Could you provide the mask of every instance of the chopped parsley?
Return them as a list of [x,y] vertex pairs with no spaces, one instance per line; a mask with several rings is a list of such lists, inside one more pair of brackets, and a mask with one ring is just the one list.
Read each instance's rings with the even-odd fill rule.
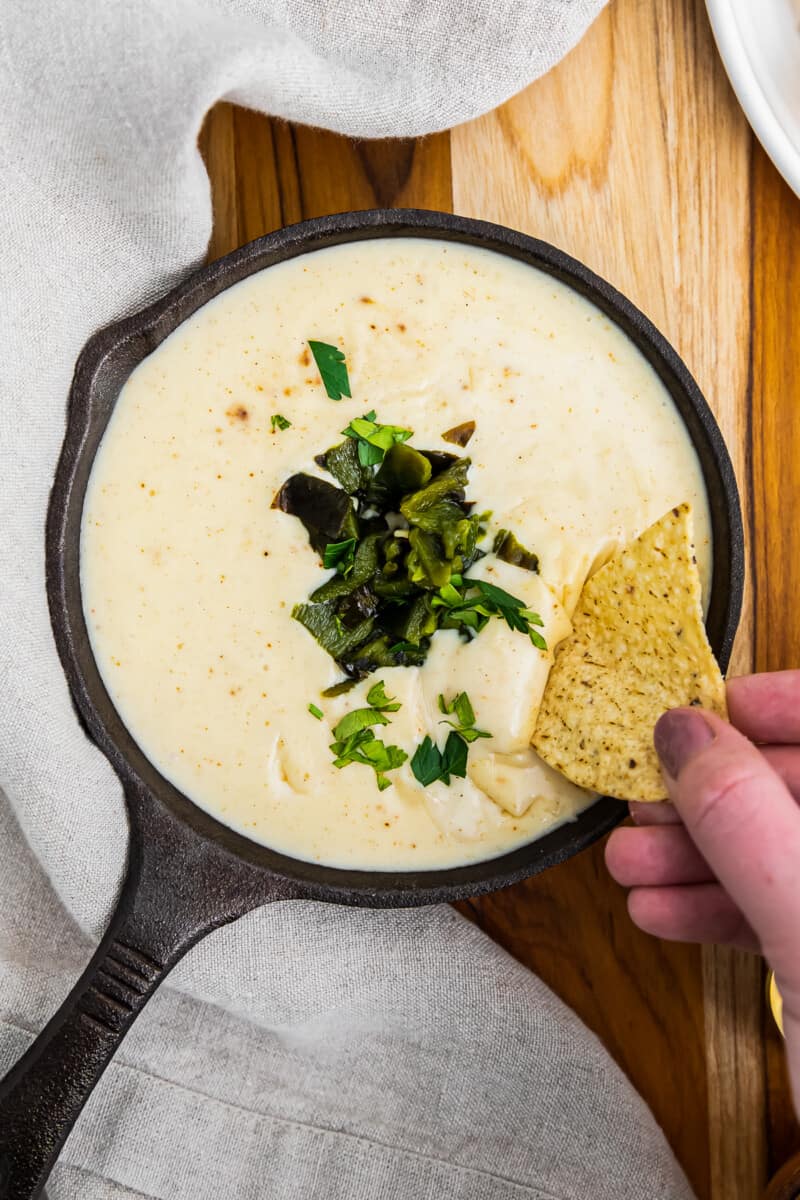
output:
[[367,698],[369,707],[354,710],[344,716],[334,729],[334,741],[329,747],[334,756],[334,766],[340,769],[356,762],[374,769],[378,788],[381,792],[392,785],[387,773],[401,766],[408,758],[408,754],[396,745],[387,745],[375,736],[372,726],[391,724],[385,712],[395,712],[401,707],[400,703],[386,695],[383,681],[379,681],[370,688]]
[[272,432],[279,430],[283,431],[284,430],[291,427],[291,422],[281,414],[277,413],[270,416]]
[[308,703],[308,712],[318,720],[323,720],[323,713],[321,709],[313,703]]
[[354,418],[342,433],[357,442],[358,456],[361,465],[367,467],[382,463],[387,451],[395,444],[407,441],[412,435],[413,431],[402,427],[376,423],[376,414],[373,409],[363,417]]
[[[393,440],[381,463],[364,466],[358,459],[359,440],[350,437],[315,460],[343,486],[337,486],[316,475],[295,474],[284,482],[272,506],[296,517],[305,526],[311,544],[328,568],[338,573],[322,583],[291,612],[352,680],[388,666],[421,665],[426,659],[432,635],[444,624],[445,611],[437,611],[432,601],[453,576],[463,586],[464,574],[481,555],[478,544],[485,532],[482,514],[473,512],[465,497],[469,460],[434,452],[422,453],[403,440]],[[448,593],[453,603],[461,601],[461,593]],[[406,436],[393,426],[388,436]]]
[[439,694],[438,701],[439,710],[447,716],[452,715],[456,716],[456,721],[447,721],[442,723],[450,724],[456,733],[468,743],[483,738],[491,738],[492,734],[486,731],[480,730],[475,727],[475,714],[466,691],[457,694],[453,700],[446,701],[443,694]]
[[388,712],[397,712],[402,705],[392,697],[388,697],[385,692],[385,686],[383,681],[379,680],[370,689],[367,695],[367,702],[373,708],[383,713]]
[[351,391],[347,368],[344,354],[338,347],[319,341],[309,340],[308,344],[313,356],[328,397],[335,401],[339,401],[344,397],[351,398]]
[[540,615],[526,608],[524,602],[496,585],[483,580],[462,579],[458,587],[452,581],[452,576],[451,581],[439,590],[431,602],[434,608],[445,608],[447,612],[441,623],[441,628],[460,628],[475,636],[484,628],[493,615],[502,618],[511,629],[528,635],[533,645],[543,651],[547,650],[547,643],[538,630],[544,623]]
[[459,734],[453,730],[448,736],[443,751],[439,749],[427,734],[417,748],[411,760],[411,768],[416,780],[425,787],[439,780],[449,786],[452,776],[465,778],[468,753],[468,745]]
[[389,653],[392,654],[412,652],[412,654],[417,652],[420,648],[417,644],[407,641],[400,641],[389,647]]
[[452,777],[464,778],[466,774],[469,743],[481,738],[491,738],[491,733],[475,728],[475,714],[466,692],[460,692],[449,702],[441,693],[438,698],[438,705],[441,712],[447,716],[455,716],[456,720],[445,722],[453,726],[441,751],[427,734],[417,748],[411,760],[411,769],[417,780],[425,787],[439,780],[449,786]]
[[390,724],[389,718],[384,715],[380,710],[370,707],[353,710],[345,715],[334,728],[334,735],[337,742],[346,742],[354,735],[369,727],[376,725],[384,726]]
[[326,569],[336,569],[342,576],[346,577],[351,573],[354,564],[355,550],[357,543],[355,538],[348,538],[341,541],[327,544],[323,553],[323,564]]
[[401,766],[408,758],[406,752],[396,745],[387,745],[375,736],[371,728],[365,728],[344,740],[338,739],[329,746],[334,756],[334,766],[340,769],[354,763],[358,763],[374,768],[378,789],[382,791],[391,786],[391,780],[387,777],[388,772]]

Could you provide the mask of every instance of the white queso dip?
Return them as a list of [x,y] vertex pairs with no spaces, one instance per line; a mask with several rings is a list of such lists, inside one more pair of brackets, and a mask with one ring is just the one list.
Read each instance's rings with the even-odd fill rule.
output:
[[[594,800],[537,759],[529,744],[555,646],[571,629],[571,614],[588,573],[672,506],[688,500],[694,508],[697,556],[708,596],[711,523],[699,464],[683,423],[655,372],[625,335],[595,306],[549,276],[494,252],[436,240],[389,238],[353,243],[306,254],[247,278],[198,310],[137,367],[123,387],[94,464],[85,501],[81,547],[81,589],[92,648],[108,692],[131,734],[157,769],[195,803],[238,832],[291,856],[336,866],[395,871],[441,868],[496,857],[571,819]],[[333,698],[321,693],[346,678],[340,665],[292,613],[337,571],[324,568],[300,518],[271,504],[287,479],[299,473],[337,483],[314,458],[344,440],[341,431],[371,411],[375,422],[408,431],[408,447],[470,457],[466,498],[485,521],[481,556],[463,575],[494,584],[537,618],[533,639],[495,613],[478,633],[458,626],[433,632],[422,665],[384,665]],[[345,715],[361,707],[378,681],[394,705],[368,735],[401,751],[379,790],[377,771],[357,757],[336,766],[334,730]],[[440,710],[464,692],[469,699],[475,729],[491,735],[468,741],[464,773],[422,785],[415,755],[423,742],[440,756],[457,716]],[[330,399],[308,341],[343,350],[352,398]],[[491,547],[502,528],[538,557],[538,572],[498,558]],[[469,421],[475,429],[464,449],[441,435]],[[409,525],[398,518],[393,536],[409,539]]]

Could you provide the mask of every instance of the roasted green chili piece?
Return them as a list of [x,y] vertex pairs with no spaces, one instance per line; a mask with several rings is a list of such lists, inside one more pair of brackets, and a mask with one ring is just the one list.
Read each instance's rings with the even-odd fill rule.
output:
[[380,603],[379,599],[367,583],[363,583],[348,594],[337,606],[336,610],[338,617],[345,629],[352,629],[358,627],[363,621],[377,616]]
[[535,573],[539,572],[539,559],[536,554],[527,550],[518,540],[512,532],[505,530],[500,530],[494,540],[493,550],[497,557],[510,564],[515,565]]
[[416,516],[430,509],[439,502],[447,498],[463,502],[467,485],[468,473],[471,461],[468,457],[455,460],[437,475],[424,487],[405,497],[399,511],[412,525]]
[[374,577],[379,569],[379,546],[383,535],[371,535],[360,542],[355,552],[352,570],[347,578],[335,576],[315,590],[310,597],[313,602],[324,602],[348,595],[359,586]]
[[354,628],[347,630],[330,605],[322,604],[297,604],[293,610],[292,616],[306,627],[324,649],[337,661],[342,660],[358,646],[368,639],[374,627],[374,618],[368,618]]
[[355,678],[347,678],[327,688],[322,691],[322,696],[328,698],[334,698],[350,691],[358,684],[359,680]]
[[359,531],[353,501],[346,493],[323,480],[300,472],[290,477],[282,486],[275,498],[272,506],[297,517],[307,530],[312,547],[322,556],[328,544],[359,537]]
[[442,439],[463,448],[467,445],[474,433],[476,426],[475,420],[471,420],[462,423],[442,433]]
[[372,503],[387,507],[393,504],[398,506],[402,497],[425,486],[431,480],[432,470],[430,462],[417,450],[403,443],[398,442],[387,452],[368,492],[368,498]]
[[401,665],[421,665],[427,652],[420,649],[414,652],[395,650],[392,638],[387,635],[383,635],[356,647],[352,652],[339,660],[345,671],[357,678],[362,678],[373,671],[383,668]]
[[438,450],[421,450],[420,452],[431,464],[434,475],[443,471],[456,461],[458,461],[458,457],[452,453]]
[[361,464],[358,453],[358,443],[347,437],[344,442],[331,448],[314,459],[316,463],[331,474],[348,494],[355,495],[366,487],[371,477],[370,469]]
[[425,594],[418,597],[408,608],[398,632],[401,636],[402,641],[418,648],[425,638],[429,638],[438,629],[438,620],[436,612],[432,607],[430,595]]

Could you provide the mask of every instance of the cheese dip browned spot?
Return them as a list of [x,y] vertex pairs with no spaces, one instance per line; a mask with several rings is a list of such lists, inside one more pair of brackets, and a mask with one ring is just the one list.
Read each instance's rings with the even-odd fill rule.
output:
[[[294,856],[336,865],[397,870],[442,867],[498,856],[572,817],[593,799],[544,766],[528,746],[554,647],[566,633],[586,574],[671,507],[688,500],[694,507],[699,564],[707,590],[710,557],[708,509],[694,450],[666,391],[643,357],[602,312],[552,278],[491,252],[441,242],[403,238],[354,243],[302,256],[242,281],[197,312],[136,369],[123,389],[95,463],[87,494],[82,535],[82,588],[90,639],[104,680],[125,724],[160,771],[197,804],[246,835]],[[335,663],[290,613],[326,576],[299,520],[269,506],[278,488],[293,472],[321,473],[314,456],[340,440],[345,425],[374,408],[379,421],[412,429],[414,446],[470,455],[469,499],[540,558],[540,575],[487,556],[470,573],[500,585],[543,616],[547,653],[496,619],[468,645],[452,629],[436,633],[424,667],[382,670],[334,700],[319,694],[341,678]],[[329,748],[336,721],[361,704],[378,677],[402,706],[380,734],[410,754],[425,735],[444,743],[437,695],[468,691],[478,726],[494,736],[470,745],[468,777],[421,788],[407,763],[391,773],[392,786],[379,794],[373,770],[355,764],[337,771]],[[353,399],[330,400],[310,362],[308,339],[345,349]],[[463,451],[441,435],[474,420],[476,428]],[[272,437],[270,417],[278,411],[291,425]]]

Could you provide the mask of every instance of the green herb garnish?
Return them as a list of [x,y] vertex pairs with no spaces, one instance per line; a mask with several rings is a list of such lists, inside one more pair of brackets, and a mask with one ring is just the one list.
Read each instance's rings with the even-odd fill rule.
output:
[[333,731],[337,741],[346,741],[353,735],[369,727],[376,725],[388,725],[391,721],[380,711],[370,707],[352,710],[341,719]]
[[364,729],[345,740],[337,740],[329,746],[334,756],[334,766],[340,769],[354,763],[358,763],[374,768],[377,785],[381,792],[390,786],[392,781],[387,778],[387,772],[401,766],[409,757],[399,746],[387,745],[375,737],[371,729]]
[[417,780],[425,787],[439,780],[449,786],[452,776],[464,778],[466,774],[469,744],[480,738],[491,738],[491,733],[475,728],[475,714],[466,692],[460,692],[449,702],[441,693],[438,698],[438,705],[441,712],[447,716],[456,716],[456,721],[445,722],[453,727],[447,738],[443,750],[439,749],[427,734],[417,748],[411,760],[411,769]]
[[291,422],[281,414],[276,413],[272,415],[270,419],[271,421],[272,432],[279,430],[283,431],[291,426]]
[[412,435],[413,431],[397,426],[380,424],[375,421],[376,414],[373,409],[363,417],[354,418],[342,432],[346,436],[356,441],[360,465],[367,467],[381,463],[387,452],[394,444],[407,441]]
[[534,645],[541,650],[547,650],[547,643],[535,627],[543,627],[544,622],[538,614],[526,608],[523,601],[513,596],[498,586],[485,581],[466,578],[462,580],[460,592],[452,583],[440,589],[432,601],[434,607],[446,610],[446,614],[442,619],[441,627],[467,630],[474,635],[481,631],[492,616],[499,616],[514,630],[527,634]]
[[442,781],[449,785],[451,775],[462,778],[466,777],[468,753],[468,746],[460,735],[453,731],[447,737],[442,757]]
[[511,629],[528,634],[533,644],[541,650],[547,650],[547,644],[543,637],[532,626],[543,627],[544,623],[540,615],[526,608],[524,602],[513,596],[500,587],[482,580],[475,580],[474,585],[482,594],[484,604],[504,619]]
[[346,577],[352,572],[354,564],[355,550],[357,543],[356,538],[349,538],[339,542],[327,543],[323,555],[323,564],[326,569],[336,569],[339,574]]
[[369,689],[367,696],[367,702],[373,708],[383,713],[388,712],[395,712],[400,709],[401,704],[393,698],[386,695],[384,682],[380,680]]
[[309,339],[308,344],[318,369],[328,397],[337,402],[344,397],[351,398],[351,393],[349,379],[344,353],[337,347],[327,343]]
[[340,769],[353,763],[369,766],[375,770],[377,786],[381,791],[392,785],[386,774],[403,764],[409,756],[400,747],[386,744],[376,737],[372,727],[376,725],[387,725],[391,722],[385,713],[399,711],[400,703],[387,696],[383,681],[379,681],[369,689],[367,700],[370,707],[357,709],[345,715],[334,729],[334,741],[330,746],[334,759],[334,765]]
[[447,739],[443,751],[439,749],[427,734],[417,748],[411,760],[411,770],[422,786],[428,786],[434,782],[441,781],[449,786],[452,776],[465,778],[468,753],[468,745],[458,733],[452,730]]
[[323,720],[323,713],[321,709],[313,703],[308,703],[308,712],[318,720]]
[[475,727],[475,714],[468,696],[466,692],[460,692],[449,703],[441,693],[438,698],[439,711],[446,715],[452,715],[456,716],[456,721],[446,721],[468,744],[482,738],[491,738],[492,734],[486,731],[480,730]]

